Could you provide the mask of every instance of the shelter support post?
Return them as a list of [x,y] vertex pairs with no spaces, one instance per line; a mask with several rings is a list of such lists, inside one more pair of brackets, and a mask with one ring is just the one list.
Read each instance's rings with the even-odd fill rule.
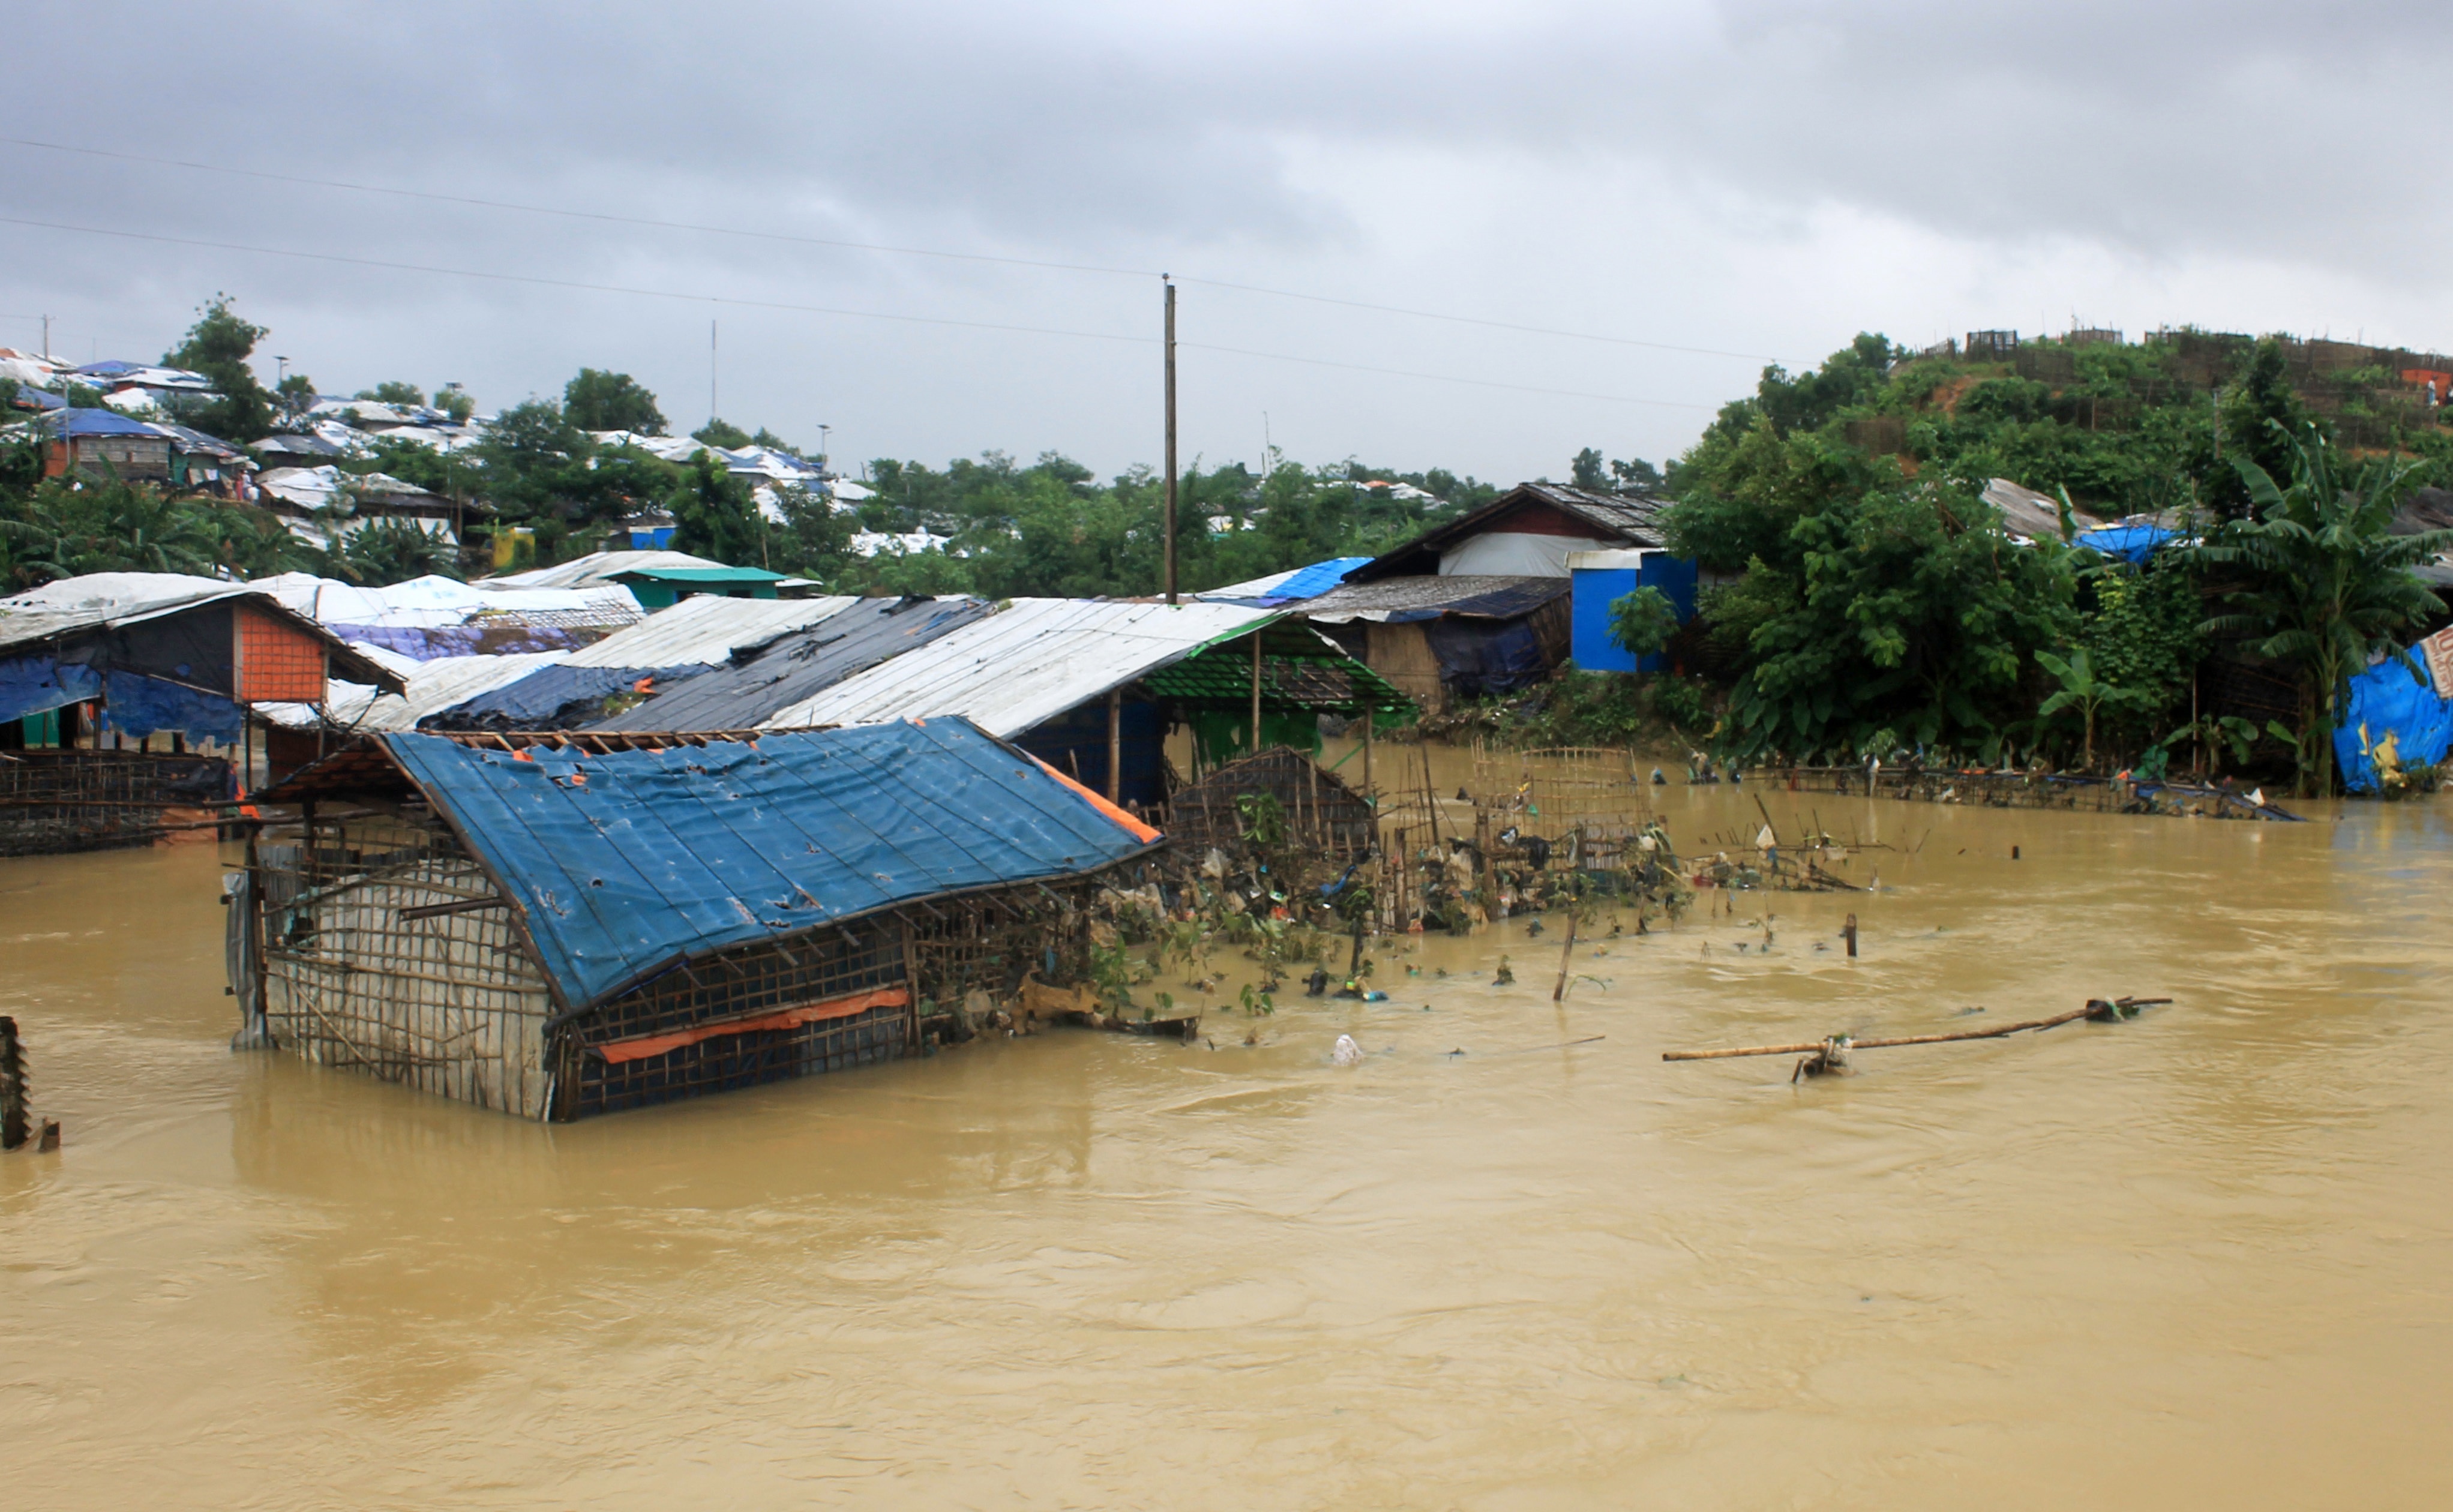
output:
[[1107,797],[1111,804],[1121,802],[1121,719],[1122,688],[1110,690],[1107,700]]
[[1373,780],[1373,731],[1376,711],[1366,705],[1363,712],[1364,730],[1363,735],[1363,755],[1364,759],[1363,781],[1366,799],[1376,808],[1376,790]]

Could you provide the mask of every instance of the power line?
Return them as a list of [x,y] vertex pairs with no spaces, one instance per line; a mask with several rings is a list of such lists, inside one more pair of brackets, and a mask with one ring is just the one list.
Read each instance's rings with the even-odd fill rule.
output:
[[155,243],[284,257],[360,267],[733,307],[1148,345],[1156,340],[1152,337],[854,309],[678,291],[477,269],[452,268],[293,249],[0,216],[0,224]]
[[1180,348],[1354,371],[1501,389],[1558,397],[1568,397],[1650,407],[1712,411],[1719,407],[1529,386],[1485,379],[1422,372],[1182,341]]
[[1183,275],[1178,275],[1178,282],[1255,294],[1491,328],[1679,353],[1776,362],[1785,360],[1765,354],[1674,345],[1426,310]]
[[[738,308],[1155,346],[1159,338],[761,300],[413,263],[83,226],[0,215],[0,224],[153,243],[306,260],[349,266]],[[1643,406],[1710,410],[1714,407],[1534,387],[1476,378],[1375,367],[1245,348],[1181,343],[1185,347],[1258,359],[1446,383]]]
[[613,224],[719,234],[810,246],[1142,278],[1159,278],[1158,271],[896,246],[527,204],[283,173],[26,139],[0,137],[0,144],[289,184]]
[[[23,138],[0,137],[1,145],[243,177],[265,181],[650,229],[691,231],[823,248],[1137,278],[1164,278],[1161,271],[835,239],[728,226],[575,209],[241,168]],[[1196,276],[1177,275],[1177,281],[1227,290],[1406,317],[1644,349],[1765,362],[1785,361],[1770,354],[1702,348],[1417,308]]]

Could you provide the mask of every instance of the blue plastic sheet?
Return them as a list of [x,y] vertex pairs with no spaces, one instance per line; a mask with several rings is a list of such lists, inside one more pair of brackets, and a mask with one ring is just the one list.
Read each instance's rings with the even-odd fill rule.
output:
[[[507,685],[474,696],[420,721],[420,727],[448,730],[570,728],[595,719],[608,696],[631,689],[644,679],[659,683],[699,675],[708,669],[700,665],[666,668],[581,666],[559,664],[542,667]],[[566,719],[563,711],[581,705]]]
[[429,627],[336,624],[327,627],[344,641],[369,645],[421,661],[459,656],[579,649],[603,637],[603,627],[476,625]]
[[2110,527],[2082,533],[2077,538],[2077,544],[2108,556],[2117,556],[2135,564],[2143,564],[2162,546],[2175,537],[2176,532],[2151,524]]
[[1272,603],[1301,600],[1324,594],[1342,584],[1346,574],[1374,559],[1366,556],[1334,558],[1305,567],[1269,590],[1262,602]]
[[589,755],[535,747],[517,756],[427,734],[379,736],[402,767],[469,840],[518,903],[545,967],[570,1006],[595,1000],[694,954],[824,925],[940,893],[1084,873],[1142,852],[1145,841],[1026,756],[958,717],[767,736],[758,741]]
[[0,660],[0,722],[11,721],[101,696],[103,685],[101,677],[92,667],[73,663],[62,664],[53,656],[40,655]]
[[134,739],[164,732],[180,734],[191,741],[209,739],[227,744],[238,744],[244,727],[244,712],[229,698],[164,680],[115,668],[108,675],[105,695],[104,720],[109,728]]
[[2335,754],[2347,790],[2371,793],[2379,787],[2372,751],[2390,734],[2395,738],[2396,759],[2403,767],[2441,763],[2453,746],[2453,702],[2438,696],[2426,676],[2395,655],[2347,681],[2347,693],[2334,735]]
[[1480,696],[1516,691],[1541,681],[1550,671],[1550,662],[1532,625],[1523,620],[1499,622],[1448,618],[1425,624],[1426,638],[1440,665],[1442,681],[1460,695]]

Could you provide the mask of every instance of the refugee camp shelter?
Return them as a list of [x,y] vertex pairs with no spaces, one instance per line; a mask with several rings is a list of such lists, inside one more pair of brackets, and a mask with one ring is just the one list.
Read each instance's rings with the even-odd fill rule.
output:
[[89,477],[165,484],[171,482],[172,438],[160,428],[108,408],[66,408],[49,412],[35,422],[44,437],[43,467],[45,478],[59,477],[73,472]]
[[1545,483],[1525,483],[1486,506],[1348,571],[1345,583],[1359,584],[1423,575],[1566,578],[1570,553],[1597,549],[1664,547],[1659,518],[1667,502],[1643,495],[1605,493]]
[[388,689],[403,686],[397,674],[247,585],[174,574],[110,573],[68,579],[0,601],[0,853],[90,848],[149,840],[162,827],[164,810],[233,799],[246,770],[259,706],[281,701],[323,702],[335,672]]
[[1116,800],[1152,810],[1167,797],[1164,741],[1172,724],[1191,725],[1198,760],[1207,765],[1273,743],[1318,748],[1320,714],[1350,719],[1368,712],[1384,723],[1411,715],[1412,706],[1397,689],[1319,634],[1279,613],[1234,605],[1019,598],[1003,609],[913,648],[768,716],[762,727],[790,728],[962,714]]
[[233,986],[251,1028],[309,1058],[525,1117],[566,1120],[914,1053],[924,1007],[979,989],[1008,993],[1029,968],[1067,981],[1087,965],[1086,889],[1149,855],[1162,837],[1007,744],[958,718],[732,739],[604,735],[528,737],[386,734],[353,745],[262,794],[264,804],[296,806],[249,843],[249,880],[232,906]]
[[1445,711],[1454,699],[1514,691],[1546,678],[1569,654],[1572,627],[1569,576],[1405,576],[1344,587],[1288,607],[1314,626],[1427,712]]
[[[602,717],[605,700],[621,692],[691,676],[728,660],[737,647],[759,645],[791,629],[821,621],[861,601],[845,597],[807,600],[693,598],[647,617],[618,584],[579,588],[483,588],[436,578],[379,590],[399,617],[415,620],[429,600],[447,619],[459,617],[459,606],[472,600],[478,607],[459,625],[342,626],[369,656],[379,658],[406,646],[423,661],[394,658],[405,684],[397,693],[335,682],[324,706],[286,705],[267,708],[268,718],[320,755],[315,740],[364,732],[423,728],[505,731],[572,726]],[[621,598],[632,621],[621,629],[533,624],[552,608],[519,609],[523,624],[502,625],[486,606],[497,600],[517,604],[582,600],[592,606],[606,594]],[[359,614],[344,595],[308,580],[273,580],[293,602],[317,602],[327,613]],[[276,770],[288,771],[303,762],[300,743],[275,738]],[[449,650],[457,645],[476,647],[464,655]]]
[[1523,484],[1488,505],[1346,572],[1340,586],[1316,598],[1289,606],[1428,710],[1444,710],[1454,698],[1514,691],[1545,677],[1569,655],[1573,638],[1570,557],[1588,551],[1664,548],[1659,518],[1665,502],[1645,496],[1610,494],[1543,483]]

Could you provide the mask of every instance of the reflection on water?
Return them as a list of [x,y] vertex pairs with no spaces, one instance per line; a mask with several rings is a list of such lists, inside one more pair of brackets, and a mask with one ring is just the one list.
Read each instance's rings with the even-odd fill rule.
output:
[[[1845,868],[1873,894],[1745,894],[1667,932],[1580,940],[1564,1005],[1548,1001],[1565,940],[1514,919],[1472,939],[1400,942],[1377,957],[1386,1005],[1292,1000],[1260,1022],[1214,1006],[1202,1044],[1065,1032],[564,1127],[531,1125],[278,1057],[231,1057],[209,847],[0,863],[0,1007],[25,1024],[43,1109],[68,1123],[61,1155],[0,1158],[0,1435],[24,1505],[1046,1504],[1211,1506],[2384,1506],[2442,1502],[2453,1480],[2429,1433],[2453,1414],[2446,1177],[2453,836],[2446,806],[2366,807],[2300,826],[1993,812],[1764,793],[1783,834],[1814,825],[1865,841]],[[1662,1049],[1954,1028],[2124,992],[2180,1000],[2139,1022],[1956,1046],[1865,1052],[1857,1078],[1791,1086],[1785,1059],[1664,1065]],[[1682,846],[1760,827],[1749,789],[1655,789]],[[1351,1071],[1328,1064],[1340,1032],[1368,1052]],[[1850,911],[1865,930],[1854,963],[1836,939]]]

